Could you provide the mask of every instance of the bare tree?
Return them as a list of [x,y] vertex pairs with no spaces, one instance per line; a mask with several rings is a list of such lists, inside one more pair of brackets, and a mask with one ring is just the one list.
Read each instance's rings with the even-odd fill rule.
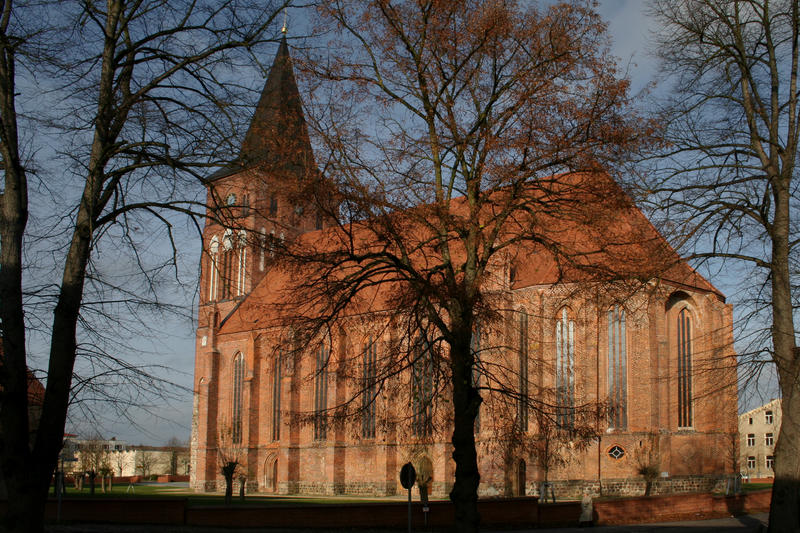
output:
[[[253,61],[256,47],[270,37],[266,32],[288,0],[257,4],[237,1],[107,2],[15,2],[0,1],[0,146],[4,175],[0,206],[0,315],[4,353],[0,367],[0,470],[9,490],[9,506],[3,522],[8,531],[42,532],[47,487],[56,463],[72,388],[77,353],[97,357],[102,351],[88,339],[105,329],[122,312],[159,306],[158,286],[162,274],[178,266],[171,213],[205,216],[205,209],[185,193],[207,167],[218,163],[218,154],[233,145],[230,134],[238,125],[237,105],[243,102],[233,68]],[[29,358],[26,335],[41,331],[48,345],[46,388],[40,423],[32,445],[28,441],[26,374]],[[23,286],[23,271],[32,266],[22,261],[36,251],[29,246],[43,243],[37,231],[31,236],[31,222],[58,241],[44,252],[51,258],[52,276],[35,287]],[[154,222],[159,224],[173,251],[160,260],[148,261],[135,228]],[[120,264],[134,265],[140,281],[136,286],[104,275],[103,260],[96,254],[100,249],[130,254]],[[45,175],[49,164],[38,159],[46,130],[58,139],[52,177]],[[49,224],[42,224],[34,207],[46,201]],[[34,124],[29,118],[35,115],[46,119]]]
[[169,473],[173,475],[179,474],[179,466],[182,460],[185,463],[188,452],[188,447],[185,442],[176,437],[171,437],[167,442],[166,447],[170,453],[170,462]]
[[115,451],[113,455],[114,462],[114,466],[116,466],[118,474],[121,477],[123,474],[123,470],[126,465],[126,453],[121,451]]
[[243,499],[247,468],[246,461],[246,451],[240,442],[235,442],[233,431],[231,424],[221,423],[217,440],[217,455],[220,472],[223,476],[225,483],[225,493],[224,500],[226,504],[231,504],[232,500],[234,481],[239,473],[241,483],[241,490],[240,497]]
[[[308,337],[328,334],[334,321],[344,314],[364,312],[379,289],[382,312],[402,342],[372,371],[357,395],[369,397],[393,376],[411,375],[411,379],[395,379],[411,387],[411,427],[420,435],[430,434],[432,398],[448,398],[453,409],[447,415],[454,445],[455,483],[451,492],[459,531],[477,531],[479,520],[476,503],[479,478],[473,426],[483,398],[472,377],[478,369],[487,375],[482,388],[513,391],[527,403],[530,395],[516,387],[521,372],[508,365],[477,365],[471,346],[476,324],[497,325],[505,308],[501,287],[508,285],[508,265],[519,246],[552,259],[556,280],[579,278],[576,272],[589,268],[598,280],[625,260],[595,261],[608,250],[574,248],[560,235],[565,219],[587,229],[597,222],[597,211],[586,208],[594,200],[626,211],[631,205],[602,169],[644,140],[651,128],[628,108],[627,81],[618,79],[614,61],[608,56],[603,24],[586,1],[565,2],[538,10],[532,5],[512,2],[371,2],[335,1],[319,6],[321,22],[331,29],[333,42],[323,57],[309,59],[304,66],[311,88],[309,122],[322,146],[323,171],[335,182],[314,181],[299,198],[317,197],[317,207],[329,220],[342,222],[316,243],[301,238],[285,244],[286,271],[297,274],[286,313],[293,317],[294,342],[308,346]],[[587,171],[561,177],[565,171]]]
[[101,479],[101,490],[105,493],[106,482],[106,478],[111,471],[111,466],[109,450],[106,447],[106,441],[101,436],[97,435],[82,442],[79,451],[79,470],[89,476],[91,494],[94,494],[96,477],[99,475]]
[[144,449],[137,450],[136,457],[135,469],[139,471],[145,480],[150,476],[152,470],[155,465],[155,456]]
[[661,458],[659,444],[659,437],[657,433],[649,433],[640,442],[634,451],[634,460],[636,461],[637,471],[645,480],[645,496],[650,496],[653,483],[659,476],[661,469]]
[[660,181],[647,185],[653,201],[683,238],[695,246],[695,257],[723,260],[725,270],[745,266],[744,305],[754,312],[747,325],[761,322],[769,324],[755,351],[757,362],[772,361],[776,367],[785,415],[775,453],[775,480],[770,516],[770,531],[794,530],[800,527],[800,382],[800,351],[797,346],[798,268],[798,177],[797,164],[800,104],[797,67],[800,60],[800,8],[795,0],[668,0],[651,2],[652,12],[661,25],[657,46],[666,72],[675,77],[675,97],[668,110],[665,146],[652,177]]

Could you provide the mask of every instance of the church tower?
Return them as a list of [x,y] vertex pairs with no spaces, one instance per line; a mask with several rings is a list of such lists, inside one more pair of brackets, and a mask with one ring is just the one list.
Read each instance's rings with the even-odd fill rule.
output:
[[[320,229],[330,220],[310,201],[308,191],[321,178],[315,163],[287,42],[284,34],[238,155],[230,164],[218,170],[207,178],[207,216],[203,236],[195,368],[195,394],[192,435],[192,468],[203,480],[215,479],[217,469],[212,455],[205,452],[218,439],[217,414],[223,415],[226,392],[220,385],[220,373],[227,372],[229,361],[221,361],[216,333],[228,317],[269,272],[273,253],[281,241],[294,239],[299,234]],[[253,377],[241,376],[245,381]]]
[[[208,216],[203,236],[203,256],[201,268],[201,308],[210,316],[217,312],[217,321],[222,320],[257,284],[266,274],[270,260],[270,250],[279,241],[293,238],[301,233],[322,228],[325,217],[306,201],[301,201],[302,192],[319,178],[314,159],[286,39],[284,35],[237,157],[232,163],[211,175],[206,181]],[[200,325],[208,324],[201,310]]]

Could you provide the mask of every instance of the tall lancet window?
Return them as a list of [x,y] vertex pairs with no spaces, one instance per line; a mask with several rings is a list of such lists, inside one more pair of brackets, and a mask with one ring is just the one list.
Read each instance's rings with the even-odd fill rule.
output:
[[243,353],[239,352],[233,357],[232,374],[232,390],[233,394],[232,405],[232,412],[231,435],[233,444],[240,444],[242,441],[242,436],[243,388],[245,364]]
[[[481,368],[480,364],[481,350],[481,332],[480,328],[477,324],[472,336],[471,345],[471,349],[473,357],[472,376],[473,386],[477,389],[479,389],[481,384]],[[475,418],[474,429],[474,433],[479,433],[481,428],[480,411],[480,406]]]
[[624,308],[615,304],[608,312],[608,378],[610,410],[609,415],[609,424],[611,428],[627,429],[627,375],[626,316]]
[[574,364],[575,342],[575,327],[574,322],[569,316],[568,310],[564,307],[557,318],[555,331],[556,343],[556,397],[557,409],[556,420],[558,425],[563,428],[571,428],[574,424]]
[[326,418],[328,387],[327,371],[330,355],[330,342],[326,339],[317,351],[315,379],[315,402],[314,407],[315,411],[314,422],[314,440],[324,440],[327,436],[327,429]]
[[220,245],[218,237],[214,236],[211,241],[209,248],[209,268],[208,277],[209,281],[208,286],[208,301],[213,301],[217,299],[217,294],[219,279],[219,272],[218,257]]
[[281,396],[282,374],[282,368],[283,352],[279,347],[275,356],[273,366],[273,384],[272,407],[272,441],[280,441],[281,411]]
[[691,337],[692,333],[691,318],[688,309],[684,308],[678,313],[677,320],[677,345],[678,367],[678,427],[692,427],[693,423],[692,402],[692,344]]
[[428,437],[432,435],[433,373],[433,359],[430,346],[423,340],[424,344],[412,364],[412,434],[417,437]]
[[259,248],[259,271],[263,272],[265,270],[266,262],[266,254],[267,240],[266,229],[262,227],[259,234],[258,244]]
[[242,230],[238,233],[237,252],[237,257],[238,261],[236,283],[236,291],[235,295],[239,296],[243,295],[245,291],[246,277],[247,244],[247,235],[246,231]]
[[232,297],[232,287],[234,256],[235,252],[234,247],[234,239],[232,230],[228,229],[224,233],[222,241],[222,263],[220,271],[221,285],[221,299],[228,299]]
[[362,420],[362,438],[368,439],[375,438],[376,430],[376,405],[377,385],[376,381],[377,373],[377,343],[371,338],[369,338],[364,348],[363,363]]
[[519,372],[518,381],[518,390],[519,396],[517,404],[517,420],[518,426],[521,431],[528,431],[528,397],[529,391],[528,368],[528,315],[525,309],[520,310],[519,325],[519,333],[518,368]]

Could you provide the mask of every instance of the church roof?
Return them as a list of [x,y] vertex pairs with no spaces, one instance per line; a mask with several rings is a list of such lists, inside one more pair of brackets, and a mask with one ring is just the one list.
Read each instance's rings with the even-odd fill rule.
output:
[[285,34],[280,44],[249,127],[246,133],[238,156],[231,164],[217,171],[209,177],[208,182],[247,169],[259,167],[269,172],[281,173],[286,178],[303,179],[314,167],[313,154],[302,107],[302,103],[293,70],[292,62]]
[[[568,186],[588,182],[595,190],[582,201],[563,202],[572,206],[550,211],[547,202],[540,203],[541,211],[513,218],[505,229],[509,235],[530,231],[524,227],[535,223],[538,228],[536,240],[521,240],[509,251],[508,260],[515,273],[510,285],[512,290],[535,286],[601,281],[636,280],[641,283],[657,279],[675,287],[714,294],[724,302],[724,296],[680,257],[610,176],[602,174],[567,174],[556,178]],[[284,268],[277,264],[223,322],[220,334],[257,329],[284,324],[288,318],[281,310],[297,298],[297,288],[314,277],[299,264]],[[349,231],[336,226],[298,236],[298,245],[321,254],[348,245],[361,252],[376,246],[374,233],[365,227],[367,221]],[[371,288],[361,293],[349,306],[349,313],[375,312],[405,305],[397,299],[399,282],[375,282]],[[497,205],[502,205],[503,190],[490,194],[497,202],[488,201],[479,217],[490,220]],[[406,229],[412,242],[426,242],[426,229],[411,221]],[[457,197],[451,204],[452,217],[469,216],[465,200]],[[415,262],[435,261],[436,251],[432,248],[418,251]],[[453,260],[464,254],[453,247]],[[580,191],[583,186],[578,185],[572,190]],[[532,188],[532,195],[541,194]]]

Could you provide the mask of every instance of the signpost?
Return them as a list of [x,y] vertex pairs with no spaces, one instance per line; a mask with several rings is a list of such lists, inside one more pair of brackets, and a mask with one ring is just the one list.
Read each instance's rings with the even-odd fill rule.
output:
[[411,519],[411,490],[416,480],[416,472],[414,466],[409,462],[402,466],[400,473],[400,480],[403,487],[408,490],[408,532],[411,533]]

